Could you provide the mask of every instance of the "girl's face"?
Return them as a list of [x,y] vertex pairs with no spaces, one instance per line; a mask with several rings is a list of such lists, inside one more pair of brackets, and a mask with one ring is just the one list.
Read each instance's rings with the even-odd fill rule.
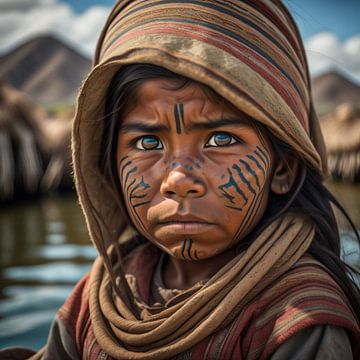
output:
[[120,182],[127,209],[134,224],[140,233],[169,254],[182,259],[193,260],[210,258],[228,249],[238,242],[259,222],[267,206],[272,169],[273,157],[269,143],[253,122],[240,112],[229,105],[220,104],[206,95],[200,86],[192,84],[175,91],[176,83],[169,80],[156,79],[146,81],[138,88],[135,106],[123,116],[118,140],[117,157],[117,165]]

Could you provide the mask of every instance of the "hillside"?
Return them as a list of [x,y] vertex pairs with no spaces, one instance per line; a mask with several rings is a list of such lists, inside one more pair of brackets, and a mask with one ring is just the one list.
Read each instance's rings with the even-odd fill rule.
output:
[[321,116],[331,113],[340,105],[345,103],[355,105],[360,105],[360,86],[359,86],[337,72],[332,71],[317,77],[312,80],[312,88],[315,105],[318,114]]
[[68,103],[74,103],[78,88],[88,72],[91,65],[91,61],[66,44],[54,37],[50,36],[42,36],[33,39],[21,45],[0,58],[0,77],[2,77],[16,88],[22,91],[38,104],[49,105]]
[[[0,78],[3,78],[19,90],[27,94],[32,100],[41,105],[52,106],[60,104],[74,104],[79,86],[91,67],[91,61],[62,41],[50,35],[38,37],[26,42],[0,58]],[[317,111],[320,117],[333,112],[337,106],[346,103],[355,105],[360,104],[360,87],[339,73],[332,71],[312,79],[313,94]]]

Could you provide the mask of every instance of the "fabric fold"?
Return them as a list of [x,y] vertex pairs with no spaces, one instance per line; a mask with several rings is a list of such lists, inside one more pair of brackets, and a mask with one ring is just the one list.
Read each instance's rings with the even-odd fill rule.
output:
[[[265,288],[289,269],[305,252],[313,239],[314,233],[314,228],[310,221],[301,215],[287,214],[266,227],[245,252],[240,254],[220,270],[216,275],[187,298],[172,307],[166,308],[159,312],[157,307],[155,314],[145,319],[136,320],[123,303],[119,302],[115,304],[109,277],[106,273],[102,259],[98,258],[91,272],[90,289],[90,312],[96,338],[102,348],[113,357],[123,359],[148,359],[152,358],[163,359],[173,356],[188,349],[228,323],[237,316],[243,307]],[[151,306],[147,306],[147,310],[151,313]]]

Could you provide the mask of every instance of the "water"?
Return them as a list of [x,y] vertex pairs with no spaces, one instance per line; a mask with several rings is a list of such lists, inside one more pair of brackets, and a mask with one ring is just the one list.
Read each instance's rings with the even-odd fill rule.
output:
[[90,268],[96,252],[89,240],[83,217],[75,198],[69,195],[42,199],[36,202],[19,204],[3,208],[0,212],[0,237],[1,241],[0,256],[1,267],[0,278],[0,347],[20,345],[38,349],[45,344],[50,324],[57,309],[61,306],[75,284]]
[[[50,324],[56,311],[62,304],[69,294],[75,283],[89,270],[96,253],[90,242],[82,214],[74,196],[61,196],[44,198],[35,202],[18,204],[1,208],[0,217],[0,347],[20,345],[38,349],[45,344]],[[340,184],[330,184],[331,189],[342,200],[343,204],[351,214],[358,227],[360,227],[360,186],[352,186]],[[343,230],[343,237],[344,241],[343,252],[347,260],[354,265],[360,266],[360,258],[358,246],[352,237],[347,235],[348,229],[345,222],[341,222]]]

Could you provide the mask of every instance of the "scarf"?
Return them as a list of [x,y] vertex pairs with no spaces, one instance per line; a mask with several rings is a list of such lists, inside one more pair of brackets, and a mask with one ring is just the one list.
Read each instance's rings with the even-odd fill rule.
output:
[[141,301],[136,295],[138,307],[141,311],[139,319],[114,293],[111,280],[101,257],[97,259],[91,272],[89,300],[91,321],[96,339],[103,350],[114,358],[121,359],[167,359],[189,349],[211,334],[227,325],[238,316],[243,307],[277,278],[291,268],[300,258],[308,248],[314,236],[314,227],[306,218],[292,214],[288,214],[268,225],[265,229],[253,242],[247,250],[234,258],[206,283],[202,285],[196,285],[173,298],[164,305],[149,306]]

